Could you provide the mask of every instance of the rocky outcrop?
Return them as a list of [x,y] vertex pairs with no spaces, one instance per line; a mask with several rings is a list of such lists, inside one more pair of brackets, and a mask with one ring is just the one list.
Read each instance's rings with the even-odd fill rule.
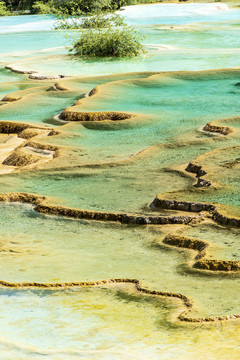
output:
[[197,184],[195,184],[195,187],[210,187],[212,184],[213,183],[209,180],[198,178]]
[[193,162],[190,162],[185,170],[188,172],[193,173],[195,173],[197,177],[201,177],[207,174],[208,173],[204,170],[203,170],[201,165],[194,164]]
[[232,129],[228,127],[224,126],[217,125],[213,125],[212,122],[207,123],[204,127],[203,130],[206,131],[214,133],[219,133],[223,135],[227,135],[231,133],[232,131]]
[[150,205],[151,206],[156,208],[160,208],[168,210],[173,210],[191,212],[200,212],[204,211],[208,212],[210,217],[219,224],[224,225],[235,227],[240,227],[240,218],[236,217],[229,217],[221,213],[217,206],[212,204],[195,202],[184,201],[170,200],[163,199],[159,196],[157,196]]
[[157,196],[151,204],[153,206],[157,208],[160,208],[170,210],[175,210],[191,212],[197,212],[206,211],[210,212],[215,210],[216,206],[206,203],[193,202],[185,201],[170,200],[162,199],[161,198]]
[[212,185],[212,183],[210,180],[202,179],[202,176],[206,175],[208,173],[204,170],[203,170],[201,165],[193,164],[195,163],[190,162],[185,170],[186,171],[191,173],[195,173],[197,178],[198,179],[196,184],[193,186],[198,187],[208,187]]

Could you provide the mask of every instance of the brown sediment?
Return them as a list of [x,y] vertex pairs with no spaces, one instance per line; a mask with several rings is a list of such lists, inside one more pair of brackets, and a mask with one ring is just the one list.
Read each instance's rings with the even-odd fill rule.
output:
[[233,132],[233,130],[229,127],[217,125],[213,125],[213,122],[211,122],[207,123],[204,127],[203,130],[206,131],[214,133],[219,133],[223,135],[227,135]]
[[114,121],[119,120],[125,120],[134,117],[134,115],[133,114],[118,112],[79,112],[66,109],[60,114],[59,118],[63,120],[70,121],[99,121],[110,120]]

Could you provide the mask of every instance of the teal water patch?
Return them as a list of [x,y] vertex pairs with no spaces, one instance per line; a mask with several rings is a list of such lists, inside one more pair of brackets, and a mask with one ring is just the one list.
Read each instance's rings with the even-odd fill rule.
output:
[[[25,80],[26,78],[24,75],[15,73],[14,75],[11,71],[4,68],[0,68],[0,83],[6,83],[20,81]],[[1,89],[2,91],[2,86]]]

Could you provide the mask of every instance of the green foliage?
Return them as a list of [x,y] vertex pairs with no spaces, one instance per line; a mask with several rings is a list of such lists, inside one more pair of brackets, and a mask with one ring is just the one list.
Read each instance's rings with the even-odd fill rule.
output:
[[41,14],[48,14],[55,13],[56,11],[53,5],[53,1],[44,2],[42,1],[37,1],[33,4],[32,8],[32,12],[34,13]]
[[98,57],[128,57],[135,56],[139,55],[145,51],[141,42],[142,38],[139,34],[133,27],[126,26],[122,28],[112,28],[112,27],[105,29],[88,29],[84,31],[81,31],[80,36],[74,43],[71,51],[77,56]]
[[0,1],[0,16],[6,16],[10,14],[7,8],[5,3],[2,1]]
[[[106,14],[106,12],[98,11],[97,14],[87,17],[83,17],[80,9],[76,10],[71,10],[71,16],[67,13],[63,13],[59,12],[59,19],[55,24],[55,29],[61,29],[80,30],[78,38],[74,40],[72,49],[70,51],[76,56],[99,57],[125,57],[136,56],[144,52],[143,44],[141,44],[142,36],[136,31],[134,27],[127,26],[124,22],[123,16],[114,13]],[[105,5],[110,2],[108,0],[103,0]],[[98,1],[98,5],[101,3]]]
[[104,28],[114,26],[121,26],[126,25],[124,22],[124,17],[118,14],[113,14],[104,16],[100,14],[99,14],[89,17],[85,17],[82,22],[81,27],[86,29],[89,28]]
[[99,13],[99,14],[88,17],[84,17],[77,15],[79,14],[74,14],[74,16],[68,17],[61,17],[54,25],[54,29],[76,29],[105,28],[113,26],[123,26],[125,25],[123,16],[122,16],[118,14],[110,14],[106,15]]
[[75,13],[81,14],[92,13],[96,13],[100,11],[112,10],[112,0],[52,0],[54,8],[63,13],[67,15],[72,15]]
[[31,11],[32,9],[33,3],[34,5],[35,0],[3,0],[3,1],[6,5],[8,10],[13,11],[23,11],[27,10]]
[[63,14],[71,16],[77,13],[80,14],[95,14],[101,11],[113,11],[119,9],[123,6],[131,5],[141,3],[151,3],[156,1],[154,0],[2,0],[0,2],[6,4],[7,9],[10,11],[24,11],[28,10],[34,13],[43,13],[58,14]]

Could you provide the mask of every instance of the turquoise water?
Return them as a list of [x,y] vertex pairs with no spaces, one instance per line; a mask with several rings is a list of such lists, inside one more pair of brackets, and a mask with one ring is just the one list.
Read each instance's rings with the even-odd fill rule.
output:
[[[105,74],[136,71],[185,70],[199,70],[211,68],[231,67],[238,66],[239,56],[239,25],[240,11],[237,7],[229,9],[223,4],[178,4],[153,5],[132,7],[120,12],[125,16],[127,23],[138,25],[145,38],[144,42],[148,54],[135,59],[115,60],[104,60],[101,64],[101,74]],[[75,31],[67,39],[65,31],[52,31],[54,20],[51,16],[42,15],[20,17],[0,18],[0,41],[2,45],[0,52],[0,61],[14,63],[22,59],[28,61],[17,65],[26,69],[33,69],[43,72],[52,72],[61,74],[94,75],[99,75],[99,58],[95,61],[81,60],[77,61],[63,58],[53,58],[51,62],[46,60],[52,55],[68,54],[64,47],[71,45],[72,37],[77,36]],[[35,57],[45,54],[45,60]],[[32,58],[27,60],[28,56]]]
[[[25,192],[48,196],[47,203],[84,209],[143,214],[167,214],[148,206],[158,193],[184,200],[207,201],[234,207],[229,209],[231,214],[239,215],[239,118],[240,70],[203,73],[180,73],[175,71],[239,67],[239,8],[218,3],[206,4],[166,4],[132,7],[122,11],[128,23],[136,25],[145,36],[146,55],[131,59],[112,59],[76,60],[68,56],[65,47],[71,43],[71,37],[66,39],[65,32],[51,30],[55,19],[50,16],[19,16],[0,18],[0,99],[9,93],[21,100],[1,104],[0,119],[57,128],[58,136],[32,138],[35,142],[60,146],[60,156],[46,163],[36,163],[33,168],[17,168],[11,174],[0,174],[0,192]],[[239,274],[199,271],[192,269],[196,251],[162,245],[162,241],[167,234],[184,235],[208,242],[206,259],[239,260],[239,229],[217,225],[207,218],[203,222],[186,225],[136,226],[107,222],[86,221],[38,214],[31,205],[0,203],[1,228],[0,233],[0,279],[19,283],[25,281],[54,282],[91,281],[112,278],[137,278],[150,289],[177,292],[187,295],[193,304],[189,317],[228,315],[239,312]],[[226,359],[237,360],[239,356],[239,321],[189,325],[176,321],[176,317],[185,309],[181,301],[140,294],[131,284],[114,284],[95,288],[51,290],[0,289],[0,358],[14,360],[47,358],[53,360],[78,359],[115,360],[130,359],[165,360]],[[125,111],[137,115],[130,119],[119,121],[89,122],[59,122],[53,118],[78,99],[82,100],[72,111]],[[195,188],[196,179],[183,170],[190,161],[199,162],[208,173],[206,177],[213,182],[213,186],[206,189]],[[76,76],[57,80],[30,80],[27,75],[13,73],[3,67],[8,64],[19,70],[36,70],[43,74],[71,74]],[[235,131],[226,137],[201,131],[206,122],[215,121],[219,124],[233,127]],[[132,71],[168,71],[176,73],[156,74],[122,74]],[[8,150],[10,136],[4,135],[1,144],[1,157]],[[57,82],[68,90],[58,92],[51,87]],[[90,98],[84,96],[98,84],[98,92]]]

